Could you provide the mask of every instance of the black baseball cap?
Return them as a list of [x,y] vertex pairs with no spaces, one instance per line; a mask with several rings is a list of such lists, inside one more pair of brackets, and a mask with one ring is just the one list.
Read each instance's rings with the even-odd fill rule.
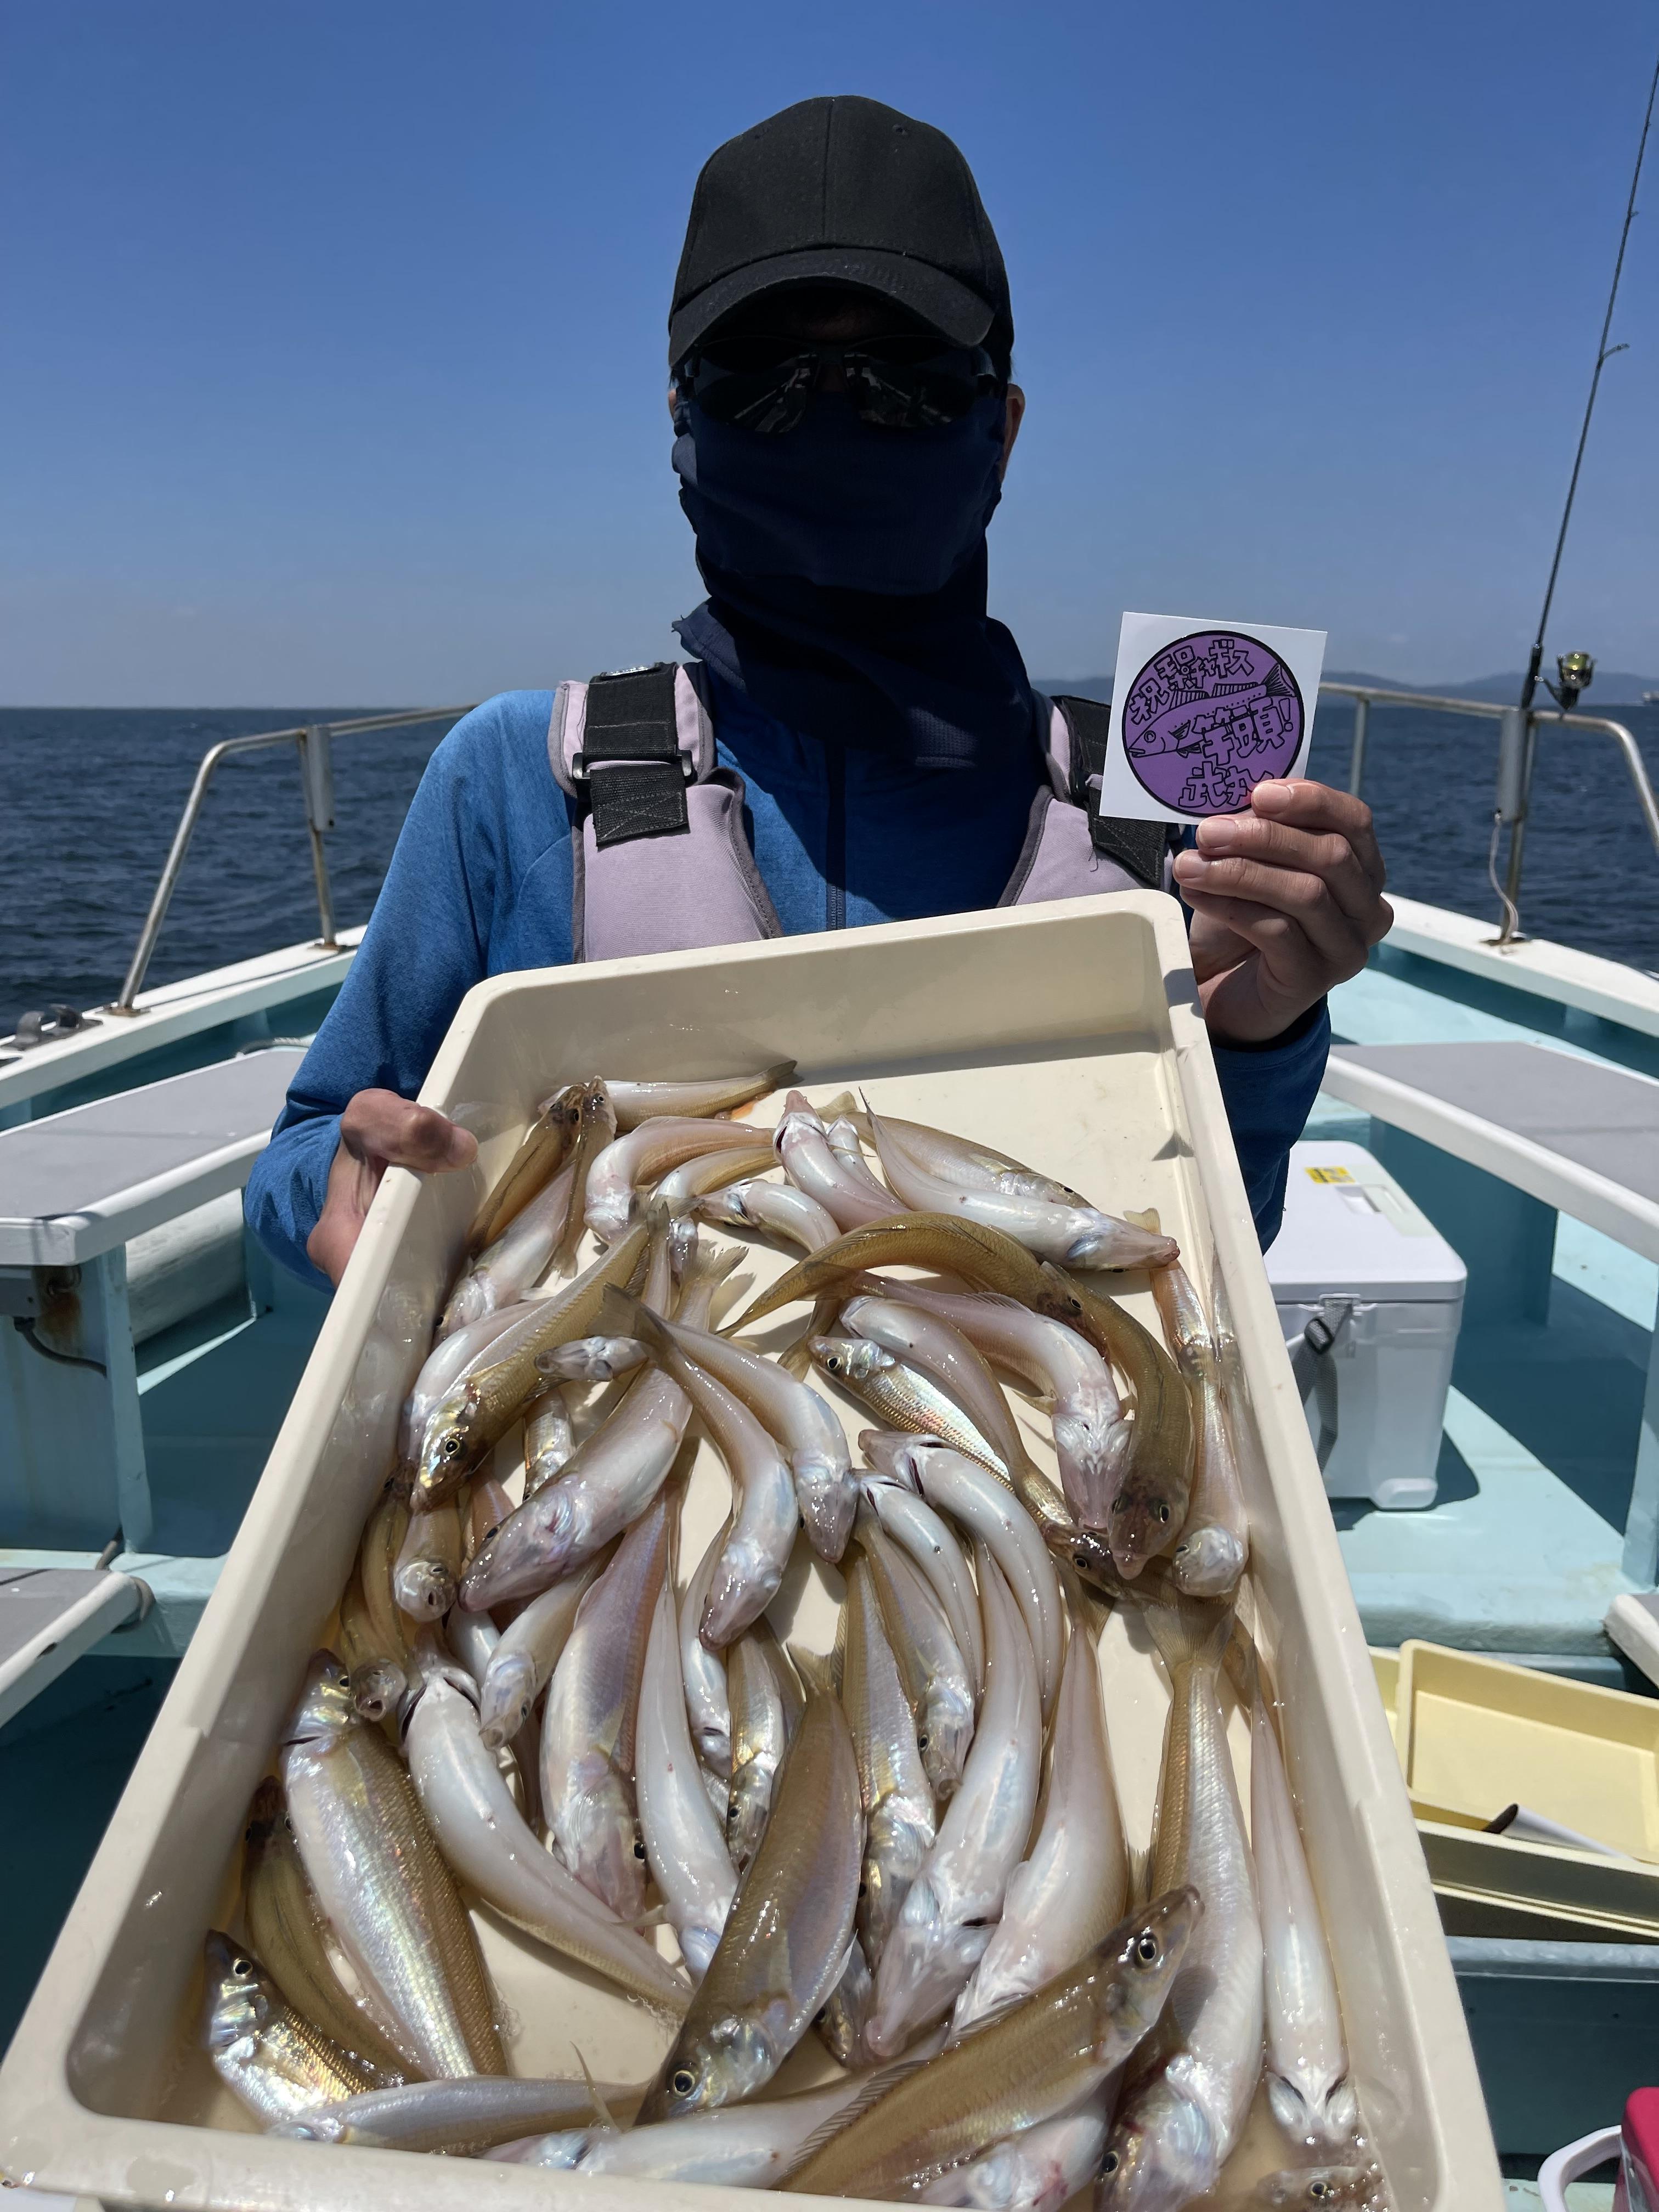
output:
[[1006,276],[1000,250],[968,163],[955,143],[940,131],[871,99],[842,95],[810,99],[781,111],[718,148],[699,173],[675,285],[669,326],[671,364],[681,360],[727,314],[767,290],[805,283],[844,284],[882,295],[957,344],[979,345],[1006,359],[1014,336]]

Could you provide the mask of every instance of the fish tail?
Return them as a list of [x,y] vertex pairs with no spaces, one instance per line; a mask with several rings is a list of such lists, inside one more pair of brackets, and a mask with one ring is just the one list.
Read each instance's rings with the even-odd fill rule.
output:
[[793,1641],[785,1647],[808,1693],[838,1698],[840,1695],[840,1669],[837,1653],[820,1654],[811,1651]]
[[792,1082],[796,1073],[796,1062],[792,1059],[785,1059],[773,1064],[763,1071],[766,1091],[763,1096],[782,1088]]
[[1219,1668],[1233,1632],[1234,1615],[1231,1599],[1218,1602],[1172,1593],[1169,1601],[1147,1605],[1145,1610],[1148,1628],[1161,1658],[1172,1676],[1182,1667],[1197,1664],[1212,1671]]

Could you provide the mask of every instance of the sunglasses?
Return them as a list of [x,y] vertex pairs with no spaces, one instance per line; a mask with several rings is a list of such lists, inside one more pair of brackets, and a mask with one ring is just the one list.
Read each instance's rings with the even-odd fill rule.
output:
[[927,333],[893,333],[848,346],[811,344],[796,338],[752,334],[714,339],[683,361],[674,374],[681,398],[693,399],[710,418],[769,436],[784,434],[796,428],[830,368],[840,368],[848,400],[861,421],[884,429],[904,431],[940,428],[961,421],[981,396],[1006,388],[988,353],[982,348],[952,348]]

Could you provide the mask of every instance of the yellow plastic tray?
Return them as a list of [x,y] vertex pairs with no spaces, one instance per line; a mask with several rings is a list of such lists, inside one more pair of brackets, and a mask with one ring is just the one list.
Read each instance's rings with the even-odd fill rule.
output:
[[1486,1821],[1515,1801],[1633,1858],[1659,1864],[1659,1701],[1596,1686],[1420,1641],[1408,1641],[1401,1647],[1395,1702],[1397,1743],[1411,1797]]

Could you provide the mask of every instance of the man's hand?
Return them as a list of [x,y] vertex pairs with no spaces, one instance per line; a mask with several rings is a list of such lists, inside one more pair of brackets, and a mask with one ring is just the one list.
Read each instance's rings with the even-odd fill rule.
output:
[[308,1258],[336,1285],[339,1283],[386,1168],[396,1165],[429,1173],[465,1167],[476,1158],[477,1146],[471,1133],[440,1114],[386,1090],[368,1090],[356,1093],[340,1115],[340,1142],[331,1167],[324,1208],[306,1246]]
[[1178,854],[1173,865],[1176,887],[1194,914],[1189,944],[1206,1024],[1217,1042],[1259,1043],[1278,1037],[1333,986],[1360,972],[1369,951],[1391,928],[1394,912],[1382,895],[1386,875],[1367,805],[1352,795],[1313,781],[1269,780],[1254,787],[1249,812],[1206,818],[1197,828],[1197,850]]

